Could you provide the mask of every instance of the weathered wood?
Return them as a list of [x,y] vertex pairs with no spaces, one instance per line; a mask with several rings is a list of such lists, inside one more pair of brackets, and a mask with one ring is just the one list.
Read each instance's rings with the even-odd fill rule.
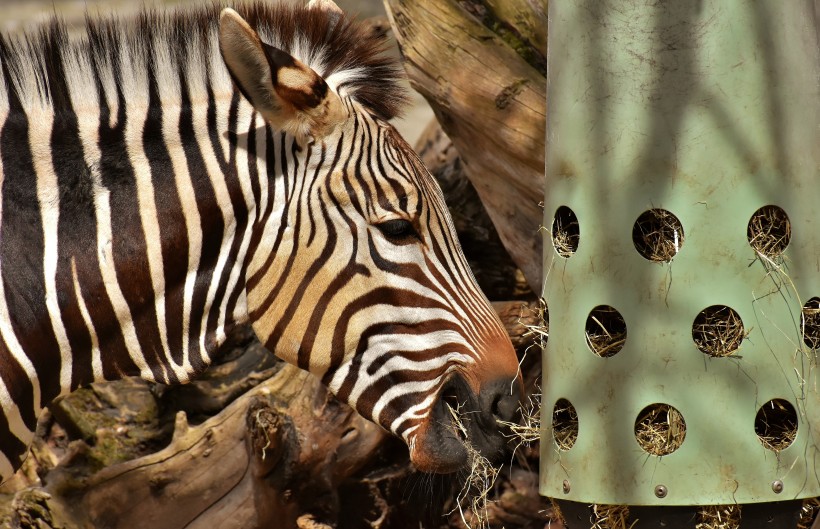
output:
[[492,302],[493,307],[498,314],[507,331],[516,350],[523,350],[535,343],[535,333],[531,328],[541,325],[538,313],[538,301],[505,301],[503,302]]
[[130,528],[144,526],[163,528],[227,528],[270,527],[277,523],[284,527],[294,526],[300,516],[309,513],[320,519],[325,515],[333,519],[339,508],[334,493],[339,484],[367,462],[384,437],[381,430],[329,396],[315,378],[290,366],[285,366],[278,374],[244,395],[218,415],[199,426],[189,427],[183,413],[178,416],[174,439],[169,446],[157,453],[102,470],[89,479],[76,510],[85,514],[95,527]]
[[428,100],[444,130],[452,140],[462,158],[468,176],[475,187],[506,248],[534,291],[540,291],[541,273],[541,235],[538,230],[542,219],[543,184],[546,106],[546,0],[445,0],[434,2],[418,2],[406,0],[384,0],[403,55],[411,83]]
[[341,484],[368,463],[387,435],[379,427],[356,414],[351,408],[335,400],[315,377],[292,366],[283,366],[275,375],[237,399],[217,415],[196,426],[190,426],[183,411],[177,413],[172,441],[164,448],[148,455],[113,464],[95,472],[96,465],[87,466],[96,448],[77,440],[68,456],[46,475],[42,488],[26,488],[15,497],[14,518],[7,520],[7,527],[129,529],[148,526],[159,529],[198,528],[240,529],[297,526],[297,519],[309,515],[318,522],[325,520],[335,525],[339,514],[338,490]]

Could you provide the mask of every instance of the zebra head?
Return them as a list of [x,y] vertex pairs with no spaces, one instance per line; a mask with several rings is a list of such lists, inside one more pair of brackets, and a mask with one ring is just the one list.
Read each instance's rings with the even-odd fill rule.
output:
[[[325,0],[313,9],[307,24],[320,26],[320,39],[347,42],[358,49],[325,52],[297,29],[289,43],[254,28],[255,22],[227,9],[222,12],[219,30],[220,51],[237,88],[272,131],[287,132],[280,145],[275,141],[277,171],[270,185],[273,205],[248,268],[247,291],[248,315],[260,340],[280,357],[320,376],[334,394],[368,418],[407,441],[415,467],[425,471],[448,472],[461,468],[468,460],[467,442],[495,461],[504,452],[505,442],[498,420],[510,421],[516,415],[521,388],[516,357],[504,327],[476,283],[462,252],[440,188],[413,151],[386,119],[399,98],[392,80],[382,93],[379,76],[367,77],[375,71],[397,76],[397,67],[386,59],[375,59],[382,46],[360,26],[346,20],[332,3]],[[339,66],[344,57],[366,57],[369,68]],[[457,429],[450,407],[456,411],[465,429]]]

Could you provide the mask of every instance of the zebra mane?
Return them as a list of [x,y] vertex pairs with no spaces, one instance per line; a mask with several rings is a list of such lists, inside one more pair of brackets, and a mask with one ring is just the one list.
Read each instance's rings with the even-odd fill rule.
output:
[[[231,81],[220,54],[217,37],[219,13],[225,4],[218,0],[203,6],[164,11],[145,9],[135,16],[98,18],[86,16],[86,25],[79,34],[58,18],[19,35],[0,37],[0,115],[17,101],[26,113],[39,109],[57,113],[78,103],[78,94],[86,95],[96,102],[98,93],[110,100],[116,93],[121,101],[145,100],[149,83],[179,93],[181,78],[192,93],[192,86],[199,88],[203,96],[230,89]],[[320,75],[341,95],[350,97],[384,120],[398,116],[406,101],[406,93],[399,83],[404,74],[398,61],[386,54],[385,39],[367,25],[337,13],[285,3],[271,4],[255,1],[231,6],[260,34],[263,41],[288,53],[309,66]]]

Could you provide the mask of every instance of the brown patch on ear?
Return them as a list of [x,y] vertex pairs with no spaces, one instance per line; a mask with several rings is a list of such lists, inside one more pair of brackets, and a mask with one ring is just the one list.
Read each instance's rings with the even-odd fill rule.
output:
[[303,140],[308,138],[319,139],[328,134],[348,116],[339,95],[329,89],[324,79],[309,67],[286,52],[262,42],[257,33],[242,17],[229,7],[221,12],[219,30],[220,50],[233,79],[241,91],[251,103],[271,124]]
[[273,86],[279,96],[301,111],[308,110],[319,106],[327,95],[328,88],[326,82],[311,69],[288,54],[270,45],[263,44],[273,75]]
[[341,122],[346,118],[346,112],[339,96],[330,90],[325,80],[309,67],[289,54],[277,48],[263,43],[263,47],[272,73],[273,87],[280,101],[290,106],[288,114],[293,116],[294,122],[290,129],[298,136],[310,135],[316,140],[328,134]]

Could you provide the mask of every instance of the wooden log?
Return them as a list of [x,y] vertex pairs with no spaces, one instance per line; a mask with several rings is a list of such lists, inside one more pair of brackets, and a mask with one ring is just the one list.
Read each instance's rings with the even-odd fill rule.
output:
[[390,20],[400,46],[412,86],[428,100],[444,130],[452,140],[464,162],[465,169],[511,257],[523,272],[531,288],[540,292],[541,274],[541,233],[543,188],[546,107],[546,0],[444,0],[436,2],[417,2],[406,0],[385,0]]
[[18,506],[17,520],[42,519],[50,527],[104,527],[112,529],[146,527],[165,529],[218,527],[228,529],[306,526],[307,520],[335,525],[339,509],[337,490],[340,484],[368,463],[386,436],[380,428],[356,414],[352,409],[334,399],[315,377],[292,366],[283,366],[274,376],[242,396],[217,415],[199,425],[190,427],[184,412],[177,413],[173,438],[168,446],[149,455],[109,466],[88,476],[78,477],[76,466],[82,465],[82,452],[92,448],[80,449],[50,472],[42,489],[25,489],[18,504],[36,492],[34,500]]

